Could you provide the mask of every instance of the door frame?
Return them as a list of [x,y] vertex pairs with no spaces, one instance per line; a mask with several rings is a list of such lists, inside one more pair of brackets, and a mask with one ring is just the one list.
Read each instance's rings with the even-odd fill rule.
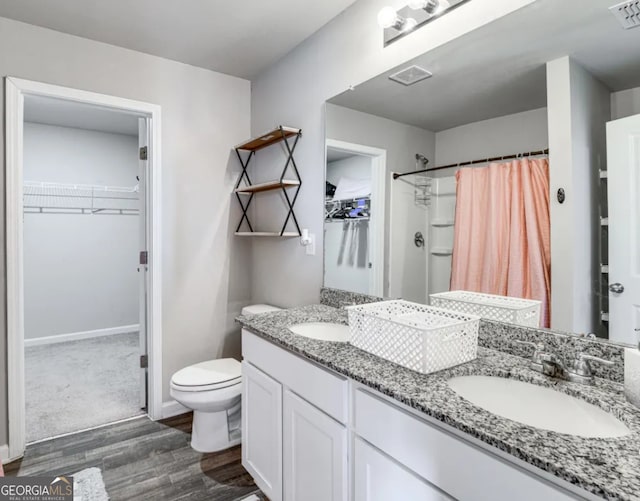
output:
[[369,157],[372,165],[372,198],[377,201],[372,206],[371,214],[370,235],[372,235],[369,257],[372,264],[372,278],[369,290],[369,294],[380,297],[384,297],[384,277],[386,265],[385,256],[385,246],[386,188],[386,150],[374,147],[332,139],[326,139],[325,146],[325,182],[326,180],[326,161],[328,149]]
[[9,460],[23,456],[26,444],[25,421],[24,325],[23,200],[23,150],[24,96],[48,97],[109,108],[146,117],[150,126],[149,164],[147,190],[146,224],[148,237],[147,310],[148,374],[148,416],[154,420],[162,418],[162,320],[161,228],[161,107],[154,104],[18,78],[5,77],[6,169],[6,217],[7,335],[7,367],[9,438]]

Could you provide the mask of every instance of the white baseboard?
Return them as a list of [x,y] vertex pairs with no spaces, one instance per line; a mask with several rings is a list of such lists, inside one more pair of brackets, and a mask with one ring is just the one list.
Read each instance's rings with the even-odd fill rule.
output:
[[168,418],[183,414],[192,411],[174,400],[169,401],[163,402],[162,407],[162,419]]
[[9,448],[7,444],[2,444],[4,445],[0,445],[0,463],[5,464],[13,460],[13,459],[9,458]]
[[27,339],[24,340],[24,346],[26,347],[43,345],[94,338],[111,335],[135,332],[139,331],[139,324],[135,324],[133,325],[129,325],[102,329],[57,335],[37,338]]

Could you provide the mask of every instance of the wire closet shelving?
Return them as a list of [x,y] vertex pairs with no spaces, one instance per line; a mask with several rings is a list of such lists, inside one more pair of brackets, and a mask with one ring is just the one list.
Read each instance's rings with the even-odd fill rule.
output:
[[365,197],[360,197],[344,200],[335,200],[329,199],[325,200],[325,222],[329,223],[338,222],[361,221],[366,221],[370,220],[371,201],[370,195]]
[[23,207],[25,213],[72,214],[113,215],[139,215],[139,189],[137,185],[132,187],[106,186],[62,183],[25,181],[23,185]]

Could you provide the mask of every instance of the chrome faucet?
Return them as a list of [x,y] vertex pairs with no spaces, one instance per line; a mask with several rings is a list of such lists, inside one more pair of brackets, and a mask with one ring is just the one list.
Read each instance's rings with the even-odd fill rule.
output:
[[599,363],[608,366],[613,366],[615,362],[583,353],[578,353],[572,361],[568,364],[567,371],[567,380],[585,384],[593,384],[594,380],[594,376],[592,371],[591,364],[593,362]]
[[594,377],[590,363],[594,362],[609,366],[614,365],[614,362],[583,353],[579,353],[571,360],[567,364],[563,363],[561,359],[553,354],[544,351],[544,345],[540,343],[516,340],[517,343],[524,345],[533,347],[534,350],[531,361],[531,369],[544,375],[584,384],[593,384]]
[[550,377],[558,377],[558,375],[564,371],[561,361],[554,355],[544,351],[544,345],[541,343],[537,343],[526,341],[516,340],[517,343],[524,345],[533,347],[534,350],[531,361],[531,369]]

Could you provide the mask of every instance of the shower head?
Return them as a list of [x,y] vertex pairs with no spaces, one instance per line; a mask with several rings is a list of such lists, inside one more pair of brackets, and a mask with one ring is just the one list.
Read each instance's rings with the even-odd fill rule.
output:
[[427,165],[429,161],[424,155],[418,153],[415,155],[416,161],[422,162],[425,166]]

